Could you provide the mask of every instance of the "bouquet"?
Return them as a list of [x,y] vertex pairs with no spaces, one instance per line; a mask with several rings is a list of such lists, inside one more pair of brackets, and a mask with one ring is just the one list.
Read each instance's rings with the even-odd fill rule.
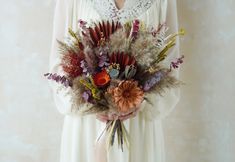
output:
[[116,137],[119,145],[123,150],[123,144],[129,145],[128,140],[128,132],[125,127],[122,120],[123,117],[131,118],[131,114],[138,112],[140,106],[143,101],[150,102],[146,96],[149,94],[162,94],[166,88],[174,88],[181,84],[172,74],[172,70],[178,68],[183,62],[183,56],[174,60],[169,64],[164,63],[168,50],[176,44],[176,37],[184,34],[184,30],[180,30],[178,33],[166,36],[167,28],[165,24],[161,25],[156,28],[147,28],[143,22],[136,20],[123,24],[112,21],[107,21],[93,22],[90,26],[86,21],[79,20],[79,31],[68,30],[69,36],[64,41],[58,40],[61,56],[61,62],[60,66],[64,74],[48,73],[44,75],[49,79],[56,81],[66,88],[71,88],[70,94],[72,97],[73,110],[82,113],[82,115],[91,114],[104,114],[112,117],[112,120],[107,121],[106,131],[108,132],[108,137],[107,142],[109,146],[113,145]]

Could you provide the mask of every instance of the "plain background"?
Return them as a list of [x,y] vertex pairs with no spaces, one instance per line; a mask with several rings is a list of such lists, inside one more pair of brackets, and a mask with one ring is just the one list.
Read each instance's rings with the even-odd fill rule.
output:
[[[167,157],[167,162],[234,162],[235,160],[235,81],[235,18],[235,0],[178,0],[178,14],[180,26],[186,28],[187,34],[181,41],[181,53],[186,56],[185,63],[182,67],[181,72],[181,79],[187,84],[182,87],[181,100],[176,108],[164,122],[165,137]],[[51,0],[0,0],[1,3],[0,8],[0,162],[59,162],[60,139],[63,122],[63,116],[58,113],[54,104],[47,81],[42,75],[48,71],[48,66],[52,31],[53,13],[55,2]]]

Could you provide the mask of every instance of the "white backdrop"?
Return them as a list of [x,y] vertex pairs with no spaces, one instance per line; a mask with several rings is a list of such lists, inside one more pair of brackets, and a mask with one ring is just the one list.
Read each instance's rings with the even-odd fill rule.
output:
[[[235,10],[235,0],[177,0],[178,8],[179,24],[186,29],[187,35],[182,39],[181,52],[186,56],[185,63],[181,71],[181,79],[187,84],[182,89],[181,100],[174,112],[164,121],[164,127],[166,144],[167,162],[235,162],[235,156],[234,152],[235,148],[235,67],[234,69],[235,55],[234,49],[235,43]],[[47,72],[49,59],[54,2],[49,0],[10,0],[6,1],[0,0],[1,4],[0,9],[0,125],[0,162],[58,162],[61,131],[63,118],[57,111],[53,102],[47,82],[43,77],[43,73]]]

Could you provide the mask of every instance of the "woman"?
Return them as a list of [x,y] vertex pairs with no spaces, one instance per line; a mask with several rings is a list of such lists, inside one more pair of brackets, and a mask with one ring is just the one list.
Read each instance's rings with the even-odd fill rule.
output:
[[[54,93],[55,102],[59,111],[65,116],[62,136],[61,153],[61,162],[93,162],[97,161],[102,162],[165,162],[164,147],[164,143],[161,120],[175,107],[179,99],[179,91],[176,89],[166,91],[163,97],[155,95],[148,97],[155,104],[142,103],[139,113],[133,118],[124,121],[125,125],[129,132],[131,137],[130,142],[131,144],[129,148],[125,148],[123,152],[118,148],[116,144],[109,150],[106,152],[102,143],[102,138],[97,145],[96,140],[105,127],[105,123],[101,121],[108,119],[103,116],[99,116],[100,121],[94,116],[93,115],[82,117],[71,111],[70,96],[66,95],[66,91],[69,91],[70,89],[58,91],[57,85],[53,84],[52,86]],[[176,2],[172,0],[167,3],[167,0],[82,0],[57,0],[54,22],[53,42],[50,62],[51,72],[61,73],[61,69],[59,67],[60,59],[58,49],[58,45],[56,40],[63,40],[66,36],[69,27],[75,30],[78,28],[78,20],[81,19],[89,22],[90,21],[105,19],[111,19],[120,21],[122,23],[135,19],[139,19],[145,22],[148,26],[152,26],[156,27],[166,22],[170,29],[170,31],[178,32],[177,24]],[[175,48],[170,55],[173,57],[177,57],[178,53],[178,48]]]

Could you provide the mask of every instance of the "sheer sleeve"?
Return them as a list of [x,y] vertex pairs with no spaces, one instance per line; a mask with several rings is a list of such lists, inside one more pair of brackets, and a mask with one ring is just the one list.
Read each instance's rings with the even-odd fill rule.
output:
[[[180,92],[178,88],[174,89],[167,89],[163,95],[162,96],[153,94],[147,96],[148,100],[149,100],[154,104],[150,104],[145,101],[142,104],[141,108],[142,112],[146,119],[147,120],[163,119],[164,118],[172,111],[178,102],[180,97]],[[162,23],[166,22],[167,26],[169,26],[169,33],[176,32],[178,31],[177,14],[176,5],[176,1],[174,0],[170,0],[167,4],[167,0],[161,0],[160,5],[160,18],[159,16],[160,23]],[[170,60],[179,56],[179,42],[177,39],[177,44],[174,48],[169,54],[169,60]],[[178,78],[178,73],[180,72],[176,70],[173,75]]]
[[[56,73],[62,75],[63,75],[63,71],[60,66],[61,58],[60,59],[59,47],[57,41],[58,40],[63,41],[68,35],[68,29],[70,28],[74,30],[75,32],[78,28],[78,21],[79,19],[92,21],[93,20],[99,19],[99,15],[92,8],[92,6],[93,0],[57,0],[55,9],[53,29],[52,44],[50,59],[50,72],[52,73]],[[52,87],[54,99],[56,106],[59,112],[65,115],[78,115],[78,111],[73,111],[73,107],[71,99],[71,95],[69,95],[72,90],[71,88],[61,88],[61,85],[58,84],[53,82],[50,82],[51,87]]]
[[[57,40],[63,40],[66,36],[68,29],[70,16],[69,11],[69,6],[68,1],[64,0],[57,0],[55,10],[53,28],[52,45],[50,59],[50,73],[56,73],[60,75],[63,75],[62,69],[60,67],[60,55]],[[53,91],[53,95],[56,106],[60,113],[64,114],[68,114],[71,113],[71,107],[70,96],[66,94],[72,89],[68,88],[61,88],[61,85],[58,84],[54,82],[50,82],[50,86],[51,86]]]

